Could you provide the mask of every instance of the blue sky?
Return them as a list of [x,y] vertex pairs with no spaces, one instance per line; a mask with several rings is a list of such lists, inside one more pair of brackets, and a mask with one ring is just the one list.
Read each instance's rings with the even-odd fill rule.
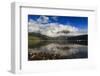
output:
[[[41,15],[28,15],[28,22],[31,20],[38,22],[39,22],[40,16],[41,18],[41,20],[40,20],[42,24],[55,23],[62,24],[66,26],[68,25],[76,27],[79,29],[82,29],[87,30],[88,26],[88,17],[82,17],[68,16],[47,16],[46,14],[46,16],[42,18]],[[44,19],[45,19],[45,20],[44,21]],[[43,21],[42,22],[42,20],[43,20]]]

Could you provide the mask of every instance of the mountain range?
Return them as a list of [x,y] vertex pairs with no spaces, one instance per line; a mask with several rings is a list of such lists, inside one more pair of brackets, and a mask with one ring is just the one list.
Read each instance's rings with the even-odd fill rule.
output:
[[42,40],[68,40],[72,41],[76,40],[81,41],[87,41],[88,39],[88,35],[87,34],[83,35],[73,36],[63,36],[51,37],[44,35],[43,35],[39,33],[36,33],[32,32],[27,34],[30,36],[37,37],[41,39]]

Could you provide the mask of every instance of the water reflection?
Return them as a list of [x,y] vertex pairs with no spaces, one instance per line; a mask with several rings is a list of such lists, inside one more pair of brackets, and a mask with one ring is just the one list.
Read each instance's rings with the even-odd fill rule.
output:
[[88,54],[87,49],[87,45],[76,44],[72,43],[61,43],[55,42],[57,43],[53,42],[47,42],[43,43],[45,42],[42,42],[38,43],[38,45],[34,45],[30,47],[29,46],[28,53],[28,59],[31,60],[47,60],[51,59],[49,60],[54,59],[68,59],[83,58],[87,58]]

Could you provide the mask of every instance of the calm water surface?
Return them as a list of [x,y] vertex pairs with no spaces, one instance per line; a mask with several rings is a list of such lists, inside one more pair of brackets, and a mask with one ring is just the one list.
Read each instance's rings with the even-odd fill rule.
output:
[[57,42],[53,41],[55,42],[51,41],[53,42],[47,41],[43,41],[41,42],[40,42],[35,45],[35,44],[28,47],[28,60],[48,60],[63,59],[73,59],[84,58],[88,58],[88,49],[87,45],[81,44],[71,43],[67,42],[67,43],[63,41],[64,42]]

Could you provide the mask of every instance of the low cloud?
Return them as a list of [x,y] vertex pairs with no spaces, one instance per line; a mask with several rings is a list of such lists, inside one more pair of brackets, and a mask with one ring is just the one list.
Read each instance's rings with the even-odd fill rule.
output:
[[[28,27],[29,31],[29,32],[33,32],[40,33],[44,35],[46,35],[50,37],[64,36],[75,36],[85,34],[82,32],[77,28],[73,26],[69,25],[65,25],[57,23],[49,23],[49,17],[44,16],[40,16],[37,20],[38,21],[31,20],[30,19],[28,23],[29,29]],[[65,33],[66,31],[69,33]],[[65,31],[65,32],[61,32],[64,31]],[[55,17],[54,19],[56,19]]]

